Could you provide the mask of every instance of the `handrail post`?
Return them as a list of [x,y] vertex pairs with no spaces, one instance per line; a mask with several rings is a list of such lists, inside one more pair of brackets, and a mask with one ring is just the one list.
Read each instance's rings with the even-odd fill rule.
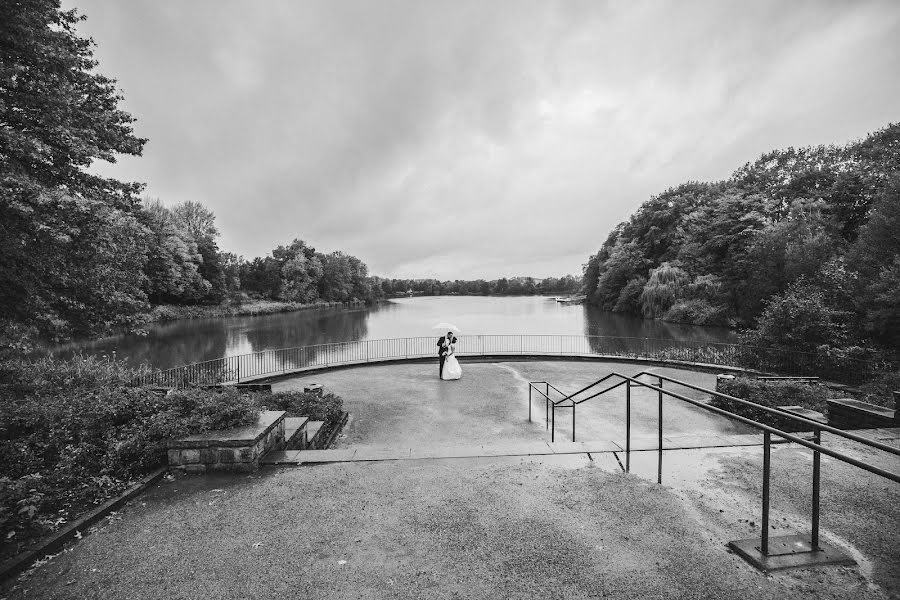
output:
[[529,383],[529,391],[528,389],[529,400],[528,405],[529,403],[528,416],[528,421],[531,422],[532,420],[531,416],[532,410],[531,406],[532,402],[532,385],[533,384]]
[[555,402],[551,409],[551,442],[555,442]]
[[545,429],[549,429],[549,419],[550,415],[549,414],[549,396],[545,397]]
[[626,379],[626,471],[630,471],[630,436],[631,404],[631,381]]
[[660,390],[658,393],[658,444],[659,450],[658,473],[658,484],[661,484],[662,474],[662,463],[663,441],[663,393],[662,389],[663,385],[663,381],[659,377],[659,384]]
[[[658,394],[658,438],[659,448],[662,449],[663,447],[663,393],[661,388]],[[660,378],[659,383],[659,387],[662,388],[663,384],[662,380]]]
[[[813,489],[812,506],[812,520],[811,547],[813,551],[819,550],[819,528],[820,506],[820,452],[814,449],[813,456],[813,476],[812,485]],[[817,428],[814,433],[814,441],[817,445],[821,443],[821,430]]]
[[237,383],[240,383],[240,368],[241,364],[240,355],[238,355],[237,358]]
[[573,400],[572,411],[572,442],[575,442],[575,418],[576,406]]
[[760,550],[763,556],[768,556],[769,526],[770,474],[770,450],[771,436],[770,432],[766,430],[764,434],[763,465],[762,504],[761,535],[761,541]]

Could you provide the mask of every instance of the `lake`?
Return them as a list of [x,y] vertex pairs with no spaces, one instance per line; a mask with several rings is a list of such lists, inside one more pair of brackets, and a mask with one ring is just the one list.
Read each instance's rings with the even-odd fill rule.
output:
[[430,327],[443,320],[455,324],[466,334],[584,335],[651,338],[700,342],[736,342],[737,335],[729,329],[675,324],[603,311],[591,306],[559,303],[551,298],[535,297],[430,296],[394,299],[371,307],[319,309],[269,315],[183,320],[147,325],[147,336],[130,334],[70,344],[57,350],[54,354],[68,356],[76,352],[125,358],[134,364],[147,363],[157,368],[163,368],[272,349],[305,346],[334,342],[441,335]]

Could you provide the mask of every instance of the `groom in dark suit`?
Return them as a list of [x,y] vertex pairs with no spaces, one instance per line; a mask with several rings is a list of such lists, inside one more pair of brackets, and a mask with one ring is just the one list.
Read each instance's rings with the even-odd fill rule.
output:
[[442,376],[443,368],[452,338],[453,334],[452,331],[448,331],[446,335],[439,338],[437,342],[437,345],[439,349],[439,378]]

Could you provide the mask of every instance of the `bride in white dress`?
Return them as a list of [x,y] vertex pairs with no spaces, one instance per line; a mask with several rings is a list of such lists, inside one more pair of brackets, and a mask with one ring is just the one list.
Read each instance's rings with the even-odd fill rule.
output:
[[457,338],[454,336],[449,345],[441,376],[441,380],[456,380],[461,378],[461,368],[455,354]]

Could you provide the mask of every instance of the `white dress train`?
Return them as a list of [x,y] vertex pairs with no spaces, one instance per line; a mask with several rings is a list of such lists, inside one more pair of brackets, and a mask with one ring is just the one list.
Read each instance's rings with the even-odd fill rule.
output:
[[461,378],[461,367],[454,353],[451,351],[446,358],[443,367],[443,371],[441,375],[441,380],[456,380]]

